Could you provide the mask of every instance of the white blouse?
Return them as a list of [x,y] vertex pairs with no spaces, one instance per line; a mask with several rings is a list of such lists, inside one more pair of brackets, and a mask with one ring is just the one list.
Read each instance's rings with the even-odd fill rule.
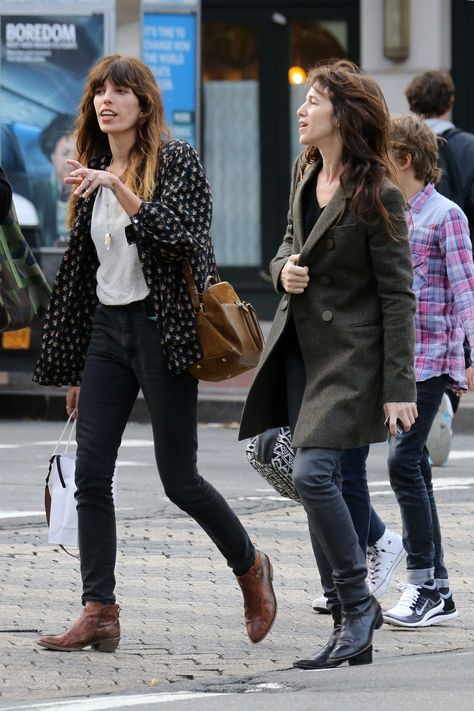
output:
[[97,295],[100,303],[107,305],[124,305],[147,298],[149,292],[138,257],[136,245],[127,243],[125,232],[125,227],[130,224],[130,219],[110,189],[101,186],[98,189],[93,208],[91,224],[91,236],[95,246],[100,264],[97,273]]

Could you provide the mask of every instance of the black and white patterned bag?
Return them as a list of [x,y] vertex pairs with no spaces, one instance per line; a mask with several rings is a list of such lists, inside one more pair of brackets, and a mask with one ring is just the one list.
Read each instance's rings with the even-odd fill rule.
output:
[[246,449],[246,455],[249,462],[260,475],[282,496],[299,502],[300,498],[293,485],[292,478],[292,472],[295,453],[292,447],[291,434],[288,426],[269,430],[251,439],[248,443]]

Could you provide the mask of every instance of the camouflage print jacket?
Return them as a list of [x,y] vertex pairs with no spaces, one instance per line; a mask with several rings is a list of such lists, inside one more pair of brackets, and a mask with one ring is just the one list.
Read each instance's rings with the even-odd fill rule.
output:
[[[162,146],[156,190],[152,201],[143,203],[126,230],[127,242],[136,244],[145,279],[150,291],[150,296],[170,371],[175,374],[182,371],[202,356],[196,335],[194,313],[182,271],[182,258],[187,257],[191,264],[198,289],[202,290],[207,276],[216,274],[215,256],[210,236],[212,209],[210,188],[205,173],[193,148],[184,141],[171,140]],[[57,275],[44,327],[40,354],[32,379],[43,385],[80,385],[90,335],[92,319],[97,301],[96,289],[97,255],[90,234],[90,227],[95,194],[80,200],[69,243]],[[90,168],[103,169],[110,163],[110,155],[91,161]]]

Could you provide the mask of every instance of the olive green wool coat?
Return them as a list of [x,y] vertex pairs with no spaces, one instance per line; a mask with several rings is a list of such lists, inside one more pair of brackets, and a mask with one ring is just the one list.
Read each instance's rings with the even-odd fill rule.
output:
[[383,185],[381,199],[386,208],[400,218],[395,221],[396,239],[389,235],[382,221],[365,224],[351,211],[351,189],[339,187],[304,243],[302,196],[304,187],[319,167],[311,163],[300,180],[298,160],[293,169],[287,230],[282,243],[270,267],[275,288],[281,292],[280,273],[291,254],[300,254],[299,264],[309,268],[309,284],[302,295],[284,294],[277,310],[242,416],[240,435],[242,439],[288,423],[286,385],[279,343],[292,313],[306,372],[306,388],[293,438],[294,447],[353,448],[385,440],[383,404],[387,402],[414,402],[416,398],[414,363],[414,326],[415,298],[412,290],[413,272],[401,191],[388,181]]

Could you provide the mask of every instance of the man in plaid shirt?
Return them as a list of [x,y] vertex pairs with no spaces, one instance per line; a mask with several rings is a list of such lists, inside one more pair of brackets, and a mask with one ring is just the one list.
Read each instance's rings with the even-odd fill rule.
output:
[[411,628],[432,625],[458,616],[449,586],[448,573],[444,563],[440,528],[433,491],[431,468],[426,442],[446,386],[460,392],[473,387],[472,369],[465,370],[463,342],[465,337],[474,344],[474,267],[467,218],[459,207],[436,191],[434,185],[439,180],[440,172],[437,166],[437,143],[434,134],[421,118],[413,116],[400,116],[393,120],[392,145],[398,177],[408,201],[407,209],[414,274],[414,291],[417,298],[415,359],[418,417],[410,431],[390,440],[389,469],[391,485],[397,497],[401,512],[404,544],[407,552],[407,584],[397,605],[384,613],[384,621],[392,625]]

